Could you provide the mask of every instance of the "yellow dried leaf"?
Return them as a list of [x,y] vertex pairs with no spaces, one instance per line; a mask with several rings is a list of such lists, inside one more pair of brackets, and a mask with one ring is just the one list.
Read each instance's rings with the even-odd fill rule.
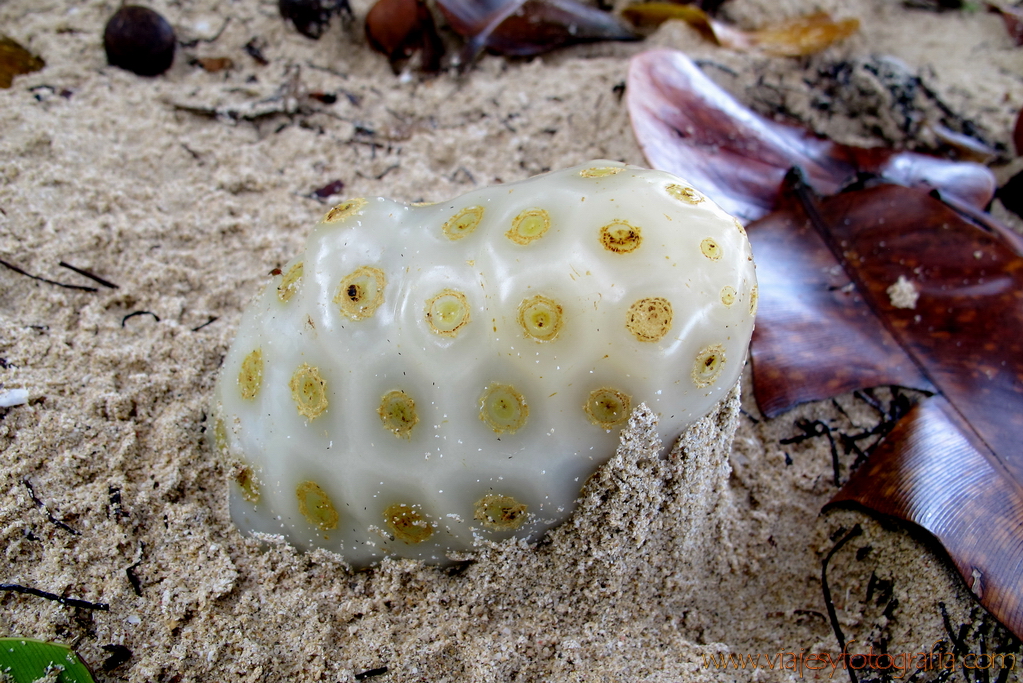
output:
[[859,27],[858,19],[846,19],[836,22],[824,11],[790,20],[755,31],[743,31],[713,19],[702,10],[692,5],[680,5],[668,2],[650,2],[631,5],[623,10],[623,16],[636,25],[658,25],[670,19],[684,20],[704,35],[724,47],[742,51],[758,50],[776,56],[804,56],[824,50],[832,44],[855,33]]
[[775,56],[804,56],[820,52],[834,43],[851,35],[859,29],[859,21],[855,19],[846,19],[836,22],[826,12],[819,12],[748,33],[754,46],[762,51]]
[[682,5],[670,2],[646,2],[631,5],[622,10],[622,16],[637,26],[658,26],[669,19],[676,19],[685,21],[701,32],[708,38],[717,41],[710,17],[701,8],[691,5]]

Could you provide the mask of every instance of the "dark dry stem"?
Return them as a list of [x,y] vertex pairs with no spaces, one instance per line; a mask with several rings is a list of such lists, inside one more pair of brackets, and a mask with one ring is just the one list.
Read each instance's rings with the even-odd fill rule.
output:
[[135,311],[124,316],[121,322],[121,327],[124,328],[127,320],[133,317],[144,315],[149,315],[153,317],[157,323],[161,319],[153,312],[142,310],[139,311]]
[[795,426],[802,430],[803,434],[783,439],[778,442],[783,445],[797,444],[815,437],[826,436],[829,442],[833,468],[834,484],[837,488],[841,486],[839,457],[835,441],[830,426],[820,420],[809,420],[801,418],[796,421]]
[[[821,579],[823,595],[830,622],[842,652],[845,653],[846,642],[839,623],[830,588],[827,581],[827,571],[828,565],[833,556],[851,539],[862,534],[862,529],[858,523],[836,543],[822,562]],[[852,683],[858,683],[854,670],[848,666],[848,672]]]
[[196,327],[191,330],[192,332],[196,332],[204,328],[220,318],[216,316],[211,316],[208,321]]
[[84,600],[73,598],[65,598],[56,594],[29,587],[23,586],[16,584],[0,583],[0,591],[6,591],[35,596],[54,601],[66,606],[105,611],[109,611],[109,605],[106,603],[96,603]]
[[69,269],[102,285],[109,288],[118,289],[119,286],[100,277],[94,274],[71,265],[61,260],[58,265]]
[[53,516],[46,505],[38,498],[29,479],[25,478],[22,482],[27,488],[34,503],[45,512],[47,519],[56,526],[76,536],[80,535],[80,532],[74,529],[62,521]]
[[259,64],[263,66],[269,65],[269,60],[267,59],[262,51],[262,45],[258,37],[254,37],[249,42],[244,45],[244,49],[248,55],[252,58]]
[[139,559],[131,565],[125,569],[126,576],[135,594],[140,597],[142,596],[142,586],[141,581],[134,570],[141,565],[143,561],[143,555],[145,551],[145,542],[139,541],[138,555]]
[[51,280],[31,274],[10,263],[0,259],[0,264],[18,273],[26,276],[35,280],[58,286],[64,288],[92,292],[98,291],[97,288],[63,283]]

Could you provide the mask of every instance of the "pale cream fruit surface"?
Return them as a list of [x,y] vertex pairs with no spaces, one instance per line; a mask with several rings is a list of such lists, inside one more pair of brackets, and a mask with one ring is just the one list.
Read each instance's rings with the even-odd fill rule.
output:
[[753,328],[757,291],[751,250],[742,226],[683,180],[669,174],[605,160],[512,183],[475,190],[448,202],[412,206],[380,198],[349,200],[333,208],[310,234],[304,251],[268,283],[245,312],[215,390],[213,444],[231,465],[231,516],[243,531],[279,534],[301,549],[321,547],[337,552],[358,568],[392,555],[443,564],[449,551],[470,550],[475,539],[537,538],[568,516],[584,482],[614,451],[631,410],[644,402],[660,416],[660,432],[672,438],[723,398],[739,377]]

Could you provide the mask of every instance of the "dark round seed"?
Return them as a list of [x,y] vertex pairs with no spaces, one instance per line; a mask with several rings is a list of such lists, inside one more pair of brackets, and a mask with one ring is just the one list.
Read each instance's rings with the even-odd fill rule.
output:
[[104,33],[104,46],[109,64],[143,76],[156,76],[166,71],[172,64],[176,46],[176,38],[172,27],[160,14],[148,8],[135,5],[127,5],[120,8],[107,23]]

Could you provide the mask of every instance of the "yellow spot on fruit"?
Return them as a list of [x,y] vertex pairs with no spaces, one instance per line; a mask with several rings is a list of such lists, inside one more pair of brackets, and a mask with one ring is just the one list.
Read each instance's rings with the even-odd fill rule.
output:
[[619,254],[630,253],[639,248],[642,240],[640,228],[631,225],[623,220],[617,220],[601,228],[600,233],[600,241],[606,250]]
[[323,223],[332,224],[342,222],[350,216],[356,213],[366,206],[367,200],[363,198],[353,198],[345,201],[333,207],[324,217]]
[[303,274],[303,263],[299,262],[291,267],[284,275],[281,282],[277,288],[277,297],[283,303],[287,303],[297,292],[299,288]]
[[249,466],[239,463],[233,473],[233,477],[235,481],[241,489],[243,499],[254,504],[258,503],[260,499],[260,488],[253,471]]
[[323,531],[327,531],[336,528],[339,518],[338,514],[328,495],[319,485],[312,481],[306,481],[299,484],[296,489],[296,494],[300,512],[311,525]]
[[215,420],[214,433],[215,444],[217,451],[221,454],[226,454],[228,451],[228,439],[226,426],[222,417],[218,414]]
[[400,503],[389,506],[384,512],[384,519],[386,524],[398,539],[408,544],[417,544],[427,540],[433,535],[433,529],[427,519],[412,506]]
[[304,363],[294,373],[289,383],[289,387],[298,412],[310,420],[315,419],[327,409],[328,403],[326,394],[325,381],[321,376],[317,368]]
[[626,169],[619,167],[591,167],[581,170],[579,173],[580,177],[587,178],[601,178],[615,175]]
[[426,302],[426,320],[432,332],[441,336],[454,338],[471,321],[470,308],[467,298],[462,292],[450,289],[444,289]]
[[488,494],[476,502],[474,506],[474,519],[481,522],[485,528],[496,531],[506,531],[518,529],[527,518],[527,505],[518,502],[514,497],[495,494]]
[[419,421],[414,400],[402,390],[392,390],[382,397],[378,412],[385,429],[391,432],[398,438],[410,439],[412,430]]
[[541,295],[536,295],[521,302],[518,311],[518,322],[526,336],[538,342],[548,342],[556,339],[563,326],[563,311],[562,306],[552,299]]
[[671,328],[673,315],[671,304],[667,299],[659,297],[652,297],[638,300],[631,305],[627,312],[626,319],[626,326],[639,342],[655,342],[663,338]]
[[695,205],[705,200],[705,196],[693,188],[676,184],[671,184],[666,187],[667,192],[672,196],[677,199],[691,205]]
[[721,374],[725,363],[725,348],[719,344],[714,344],[703,349],[697,354],[692,371],[692,378],[697,387],[704,388],[709,386],[715,382]]
[[722,303],[726,306],[731,306],[735,302],[736,296],[736,290],[730,286],[726,286],[722,288],[720,295]]
[[238,377],[238,381],[240,393],[243,399],[250,400],[254,399],[260,390],[263,378],[264,363],[261,349],[258,348],[251,352],[243,359]]
[[735,225],[739,231],[744,237],[747,236],[746,230],[742,224],[738,219],[733,217],[733,220]]
[[541,238],[550,228],[550,218],[548,212],[542,209],[530,209],[520,213],[513,221],[511,229],[504,235],[509,239],[520,245],[527,245]]
[[460,239],[473,232],[478,226],[484,214],[484,208],[480,206],[474,206],[463,209],[447,221],[442,228],[444,234],[452,241]]
[[721,259],[722,255],[722,248],[711,238],[705,238],[700,245],[701,251],[705,257],[713,261],[717,261]]
[[513,433],[525,425],[529,412],[525,399],[512,385],[493,383],[485,389],[479,400],[480,408],[479,417],[496,433]]
[[750,293],[750,298],[749,311],[751,316],[755,316],[758,308],[758,286],[754,286]]
[[584,407],[589,419],[596,425],[606,429],[610,429],[625,422],[629,418],[631,401],[628,395],[611,388],[605,387],[595,390],[590,393]]
[[369,266],[361,266],[341,280],[336,294],[333,300],[339,307],[342,314],[354,321],[358,321],[372,316],[383,302],[386,279],[384,272],[377,268]]

